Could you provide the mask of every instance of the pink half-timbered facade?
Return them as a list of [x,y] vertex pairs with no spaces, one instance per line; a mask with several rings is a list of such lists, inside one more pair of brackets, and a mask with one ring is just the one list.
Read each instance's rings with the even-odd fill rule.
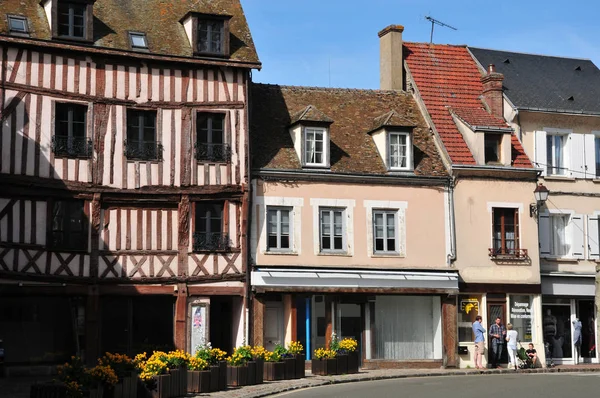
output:
[[246,298],[246,224],[248,209],[248,132],[247,95],[251,69],[261,67],[239,1],[184,1],[132,0],[125,5],[115,0],[28,0],[24,2],[8,0],[0,3],[0,124],[0,309],[22,312],[31,325],[16,316],[0,319],[0,340],[4,341],[7,365],[27,363],[54,363],[76,353],[93,362],[100,351],[134,352],[156,347],[172,346],[193,351],[196,345],[209,340],[227,350],[244,339]]

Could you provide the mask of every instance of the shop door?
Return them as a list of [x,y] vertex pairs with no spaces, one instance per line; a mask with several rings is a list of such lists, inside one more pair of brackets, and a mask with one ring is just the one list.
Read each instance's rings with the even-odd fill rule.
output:
[[357,350],[359,358],[362,358],[361,346],[362,338],[362,333],[364,322],[361,311],[361,304],[349,303],[339,303],[337,306],[336,329],[337,336],[339,340],[346,338],[353,338],[358,342],[358,346]]
[[584,358],[584,362],[591,362],[591,359],[596,357],[595,321],[594,300],[577,300],[577,316],[582,324],[582,338],[580,356]]
[[264,337],[263,335],[265,349],[272,352],[277,344],[284,345],[283,336],[283,306],[281,302],[272,302],[270,303],[266,303],[265,310],[265,322]]
[[[487,317],[489,325],[487,325],[486,331],[488,334],[488,363],[491,363],[491,355],[493,354],[492,347],[492,340],[489,334],[489,330],[492,324],[494,324],[497,317],[500,317],[504,326],[506,327],[506,321],[505,317],[506,313],[506,302],[488,302],[487,309]],[[506,343],[504,343],[502,353],[500,360],[500,363],[504,364],[508,364],[508,353],[506,347]]]

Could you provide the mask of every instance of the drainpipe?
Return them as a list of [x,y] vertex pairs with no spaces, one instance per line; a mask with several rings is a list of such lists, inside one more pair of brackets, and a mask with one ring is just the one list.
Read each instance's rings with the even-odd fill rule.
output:
[[456,248],[456,233],[455,218],[454,197],[454,193],[455,177],[449,178],[448,191],[448,202],[450,223],[451,243],[451,250],[447,257],[447,265],[452,266],[457,257]]
[[249,236],[249,232],[251,228],[252,200],[251,158],[250,153],[250,146],[251,146],[249,129],[250,129],[249,117],[250,109],[250,102],[249,98],[250,92],[249,88],[252,81],[252,71],[248,70],[248,77],[245,89],[246,111],[245,118],[246,134],[247,152],[246,156],[247,162],[246,168],[247,190],[247,202],[246,217],[247,221],[245,234],[246,254],[246,289],[245,294],[246,306],[245,317],[246,315],[245,326],[245,343],[249,345],[253,345],[254,338],[253,333],[253,328],[250,324],[250,320],[253,319],[253,314],[251,282],[251,272],[252,264],[251,251],[249,245],[250,241]]

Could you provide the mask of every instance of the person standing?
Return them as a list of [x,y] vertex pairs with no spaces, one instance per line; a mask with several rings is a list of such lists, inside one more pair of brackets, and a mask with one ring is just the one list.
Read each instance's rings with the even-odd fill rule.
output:
[[582,333],[582,325],[581,321],[577,318],[572,321],[573,325],[573,343],[575,347],[574,360],[574,364],[578,364],[581,355]]
[[502,326],[501,318],[497,317],[494,324],[491,325],[490,329],[489,334],[492,338],[492,351],[491,368],[500,368],[499,364],[501,359],[504,344],[504,340],[506,336],[506,331],[503,325]]
[[506,332],[507,349],[509,357],[509,368],[513,367],[516,371],[518,368],[517,360],[516,358],[517,352],[517,348],[518,332],[513,329],[513,325],[509,322],[506,327],[508,331]]
[[475,338],[474,342],[475,344],[475,367],[478,369],[485,369],[482,360],[485,348],[485,334],[486,332],[481,323],[482,317],[478,315],[473,323],[472,327]]

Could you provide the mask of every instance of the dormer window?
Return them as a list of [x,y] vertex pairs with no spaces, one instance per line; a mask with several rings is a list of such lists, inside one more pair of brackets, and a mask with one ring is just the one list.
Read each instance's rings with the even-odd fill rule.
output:
[[52,33],[54,38],[79,41],[93,41],[92,29],[93,23],[93,17],[92,8],[95,0],[46,0],[42,4],[52,28]]
[[412,154],[411,147],[412,149],[410,134],[406,132],[390,132],[388,141],[389,165],[389,169],[394,170],[408,170],[412,168]]
[[181,21],[195,55],[200,56],[208,56],[225,57],[229,56],[229,35],[229,23],[231,16],[227,15],[220,15],[193,13],[188,13]]
[[130,43],[133,50],[134,49],[143,50],[148,49],[147,38],[146,40],[146,35],[145,33],[135,32],[129,32]]
[[326,157],[327,159],[326,147],[327,133],[327,129],[314,127],[304,127],[304,166],[310,166],[323,167],[327,166]]
[[502,135],[498,134],[486,134],[484,138],[484,148],[485,164],[497,164],[501,163],[501,158],[502,146],[501,148],[502,140]]
[[9,15],[8,18],[9,31],[13,34],[25,34],[29,33],[28,24],[26,18],[21,16]]

